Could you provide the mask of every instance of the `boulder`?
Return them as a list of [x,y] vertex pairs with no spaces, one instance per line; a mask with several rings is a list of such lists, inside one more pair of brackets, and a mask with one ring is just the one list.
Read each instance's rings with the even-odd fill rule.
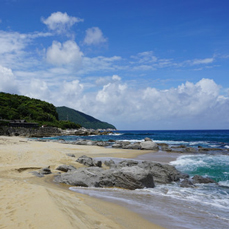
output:
[[115,167],[116,166],[114,161],[110,159],[109,161],[104,161],[104,164],[109,167],[112,168],[110,167]]
[[154,178],[154,182],[160,184],[165,184],[170,183],[174,181],[179,181],[180,179],[184,179],[189,177],[189,175],[185,174],[184,174],[179,171],[173,166],[167,164],[153,163],[155,162],[146,161],[141,162],[143,163],[139,163],[139,167],[141,167],[145,170],[147,170],[152,174]]
[[59,170],[65,172],[77,170],[76,169],[74,166],[68,165],[61,165],[57,167],[56,170]]
[[153,140],[147,137],[143,140],[146,141],[151,141]]
[[75,161],[82,164],[86,166],[95,166],[100,167],[102,166],[102,162],[100,161],[96,161],[91,158],[92,157],[88,157],[85,155],[80,157]]
[[192,182],[191,180],[190,182],[190,180],[186,178],[187,179],[185,179],[180,183],[180,187],[187,188],[191,188],[189,187],[194,188],[195,186]]
[[111,145],[107,142],[103,141],[97,141],[96,144],[98,146],[102,146],[103,147]]
[[207,177],[203,177],[199,175],[195,175],[192,179],[192,180],[194,184],[199,183],[206,183],[204,184],[209,183],[218,183],[216,182],[212,179]]
[[142,150],[159,150],[159,148],[157,144],[155,142],[151,141],[144,141],[146,142],[142,142],[141,141],[140,146]]
[[114,143],[112,146],[112,148],[122,148],[122,144],[120,143]]
[[40,174],[44,175],[51,174],[52,173],[50,169],[50,166],[43,168],[40,170]]
[[143,187],[154,188],[154,183],[153,176],[148,172],[138,166],[133,166],[131,167],[124,167],[117,169],[112,169],[104,170],[101,168],[96,167],[84,168],[77,169],[76,171],[69,173],[62,174],[55,177],[54,181],[56,182],[65,183],[69,185],[79,186],[86,187],[115,187],[129,189],[131,190],[145,188]]
[[124,149],[140,149],[141,148],[140,143],[132,143],[134,144],[129,144],[122,147]]

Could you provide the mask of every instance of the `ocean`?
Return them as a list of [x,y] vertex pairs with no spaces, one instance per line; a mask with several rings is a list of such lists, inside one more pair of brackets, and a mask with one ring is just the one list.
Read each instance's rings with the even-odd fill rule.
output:
[[[158,131],[117,131],[112,134],[103,136],[87,136],[83,137],[75,136],[64,136],[47,139],[54,140],[63,139],[66,141],[73,142],[80,139],[100,140],[105,141],[111,140],[128,141],[132,142],[143,141],[147,137],[158,143],[166,143],[172,146],[183,145],[195,148],[201,147],[213,149],[204,153],[191,155],[192,154],[182,154],[175,160],[169,163],[182,172],[189,174],[191,177],[195,175],[200,175],[209,177],[215,180],[219,184],[199,184],[194,188],[181,188],[175,183],[164,185],[158,185],[154,188],[147,188],[139,190],[129,191],[131,190],[87,188],[73,187],[69,189],[98,198],[117,203],[126,207],[140,214],[150,221],[166,228],[209,228],[229,228],[229,130],[180,130]],[[216,147],[221,150],[215,150]]]

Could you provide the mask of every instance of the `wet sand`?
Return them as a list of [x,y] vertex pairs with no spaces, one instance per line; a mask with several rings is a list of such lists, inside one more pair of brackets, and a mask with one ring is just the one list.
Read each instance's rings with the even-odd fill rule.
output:
[[[48,175],[42,179],[34,176],[30,171],[37,171],[41,168],[49,166],[54,173],[59,172],[54,169],[61,164],[69,164],[77,167],[81,166],[75,160],[80,156],[85,155],[93,157],[135,158],[141,155],[148,153],[148,151],[132,150],[116,149],[93,146],[84,146],[56,143],[58,142],[43,142],[29,141],[25,138],[15,137],[0,137],[0,228],[71,228],[162,228],[144,219],[139,215],[121,206],[98,199],[94,198],[68,190],[68,186],[52,183],[53,175]],[[76,158],[70,157],[66,155],[68,153],[75,154]],[[156,156],[155,161],[160,161]]]

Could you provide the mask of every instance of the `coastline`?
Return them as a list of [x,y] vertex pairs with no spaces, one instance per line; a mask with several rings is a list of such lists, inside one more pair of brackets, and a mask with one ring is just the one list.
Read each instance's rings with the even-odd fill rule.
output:
[[[150,151],[116,149],[93,146],[85,146],[79,145],[63,144],[56,142],[46,142],[28,141],[28,139],[20,137],[6,137],[0,136],[0,165],[1,195],[0,228],[7,228],[82,228],[162,228],[144,219],[139,215],[119,205],[94,198],[68,190],[68,186],[52,184],[52,174],[42,178],[34,177],[30,172],[40,168],[50,166],[53,171],[58,165],[65,164],[76,165],[75,159],[80,156],[85,155],[93,157],[135,158]],[[159,157],[154,157],[157,162],[166,162]],[[74,153],[76,158],[69,157],[66,153]],[[166,161],[171,160],[164,155],[163,157]]]

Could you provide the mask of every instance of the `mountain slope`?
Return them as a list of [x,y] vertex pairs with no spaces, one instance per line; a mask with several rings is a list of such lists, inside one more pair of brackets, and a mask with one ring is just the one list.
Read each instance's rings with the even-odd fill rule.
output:
[[25,120],[28,122],[35,122],[41,125],[53,126],[61,128],[72,128],[76,129],[80,127],[74,123],[63,121],[58,121],[58,114],[54,105],[50,103],[36,99],[35,99],[20,95],[0,92],[0,115],[1,125],[6,125],[10,122],[5,122],[1,120]]
[[112,129],[116,129],[114,126],[108,123],[100,121],[101,120],[96,119],[93,117],[78,111],[64,106],[60,107],[56,107],[57,112],[59,117],[59,120],[68,120],[75,123],[79,124],[84,127],[86,128],[99,129],[106,129],[110,128]]

